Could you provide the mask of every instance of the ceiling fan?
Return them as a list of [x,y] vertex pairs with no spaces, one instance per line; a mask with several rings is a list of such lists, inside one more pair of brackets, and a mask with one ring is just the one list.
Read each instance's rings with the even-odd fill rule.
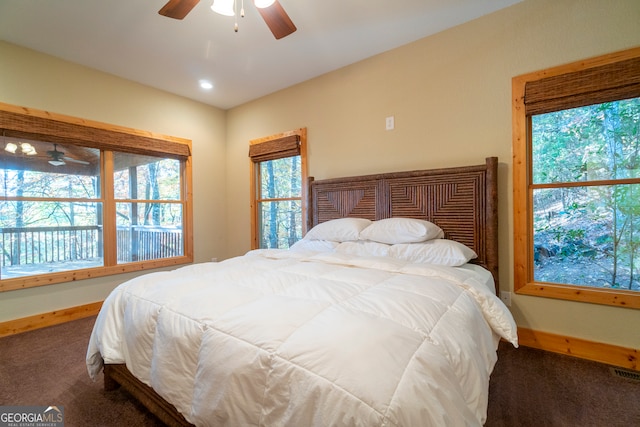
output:
[[48,163],[54,166],[61,166],[66,164],[66,162],[70,162],[75,163],[89,165],[90,163],[86,161],[74,159],[65,155],[65,153],[57,150],[57,144],[52,144],[54,145],[54,149],[46,152],[50,159]]
[[[253,0],[260,14],[276,39],[280,39],[289,35],[298,30],[278,0]],[[198,4],[200,0],[169,0],[160,10],[158,13],[169,18],[182,19]],[[234,3],[233,0],[225,0],[229,4],[230,11],[232,12]],[[219,2],[222,0],[214,0],[214,4],[212,10],[215,6],[215,2]],[[244,10],[241,15],[244,16]],[[234,13],[228,13],[233,15]]]

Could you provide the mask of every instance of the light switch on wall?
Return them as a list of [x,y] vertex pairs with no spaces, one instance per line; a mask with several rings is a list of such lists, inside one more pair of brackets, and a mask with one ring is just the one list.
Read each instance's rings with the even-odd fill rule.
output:
[[390,116],[386,117],[386,130],[393,130],[395,126],[394,116]]

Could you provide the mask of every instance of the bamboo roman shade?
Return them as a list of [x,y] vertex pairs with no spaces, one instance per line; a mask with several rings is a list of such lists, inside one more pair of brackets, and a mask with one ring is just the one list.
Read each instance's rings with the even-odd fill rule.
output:
[[256,144],[250,145],[249,150],[249,156],[254,163],[262,162],[272,160],[300,155],[300,135],[291,135],[288,136]]
[[527,82],[525,88],[525,112],[528,116],[618,100],[640,97],[640,56],[630,59],[577,71]]
[[185,159],[190,156],[190,148],[188,144],[167,139],[162,139],[144,135],[140,132],[129,132],[117,128],[97,127],[39,116],[0,109],[0,132],[6,136],[66,144],[74,144],[86,147],[124,152],[135,154],[152,155]]

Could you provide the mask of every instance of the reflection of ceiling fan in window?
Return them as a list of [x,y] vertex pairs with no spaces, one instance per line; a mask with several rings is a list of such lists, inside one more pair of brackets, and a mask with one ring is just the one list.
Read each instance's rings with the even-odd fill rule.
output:
[[86,161],[80,160],[75,159],[65,155],[65,153],[57,149],[57,144],[54,144],[54,149],[46,152],[50,159],[48,163],[54,166],[60,166],[64,165],[68,162],[88,165],[90,163]]

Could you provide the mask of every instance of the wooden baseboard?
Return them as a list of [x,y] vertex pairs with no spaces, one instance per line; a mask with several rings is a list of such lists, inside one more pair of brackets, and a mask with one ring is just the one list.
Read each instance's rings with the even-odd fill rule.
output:
[[640,349],[627,348],[604,343],[590,341],[522,328],[518,328],[519,345],[529,347],[576,357],[634,370],[640,370],[640,366],[638,361]]
[[73,307],[55,311],[9,321],[0,323],[0,337],[8,336],[46,327],[95,315],[97,315],[102,305],[102,301],[79,306]]

